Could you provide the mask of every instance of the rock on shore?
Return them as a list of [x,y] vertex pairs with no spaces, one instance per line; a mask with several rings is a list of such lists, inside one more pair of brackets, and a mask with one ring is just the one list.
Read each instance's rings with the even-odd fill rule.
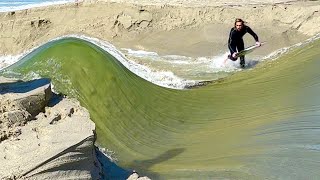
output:
[[11,179],[21,178],[40,179],[50,178],[59,179],[92,179],[99,179],[99,164],[96,158],[94,145],[95,135],[95,126],[89,117],[89,113],[74,100],[57,97],[51,102],[53,94],[51,90],[50,80],[46,79],[40,79],[27,82],[7,80],[2,78],[0,81],[0,126],[1,130],[0,155],[0,177]]
[[[49,79],[39,79],[26,82],[0,77],[0,165],[0,179],[106,179],[114,175],[105,173],[112,173],[112,171],[107,171],[104,162],[113,163],[102,152],[97,153],[97,148],[94,144],[96,139],[95,132],[95,125],[90,119],[88,111],[84,108],[80,106],[76,100],[57,95],[52,92]],[[125,178],[138,179],[140,175],[123,170],[122,177]],[[106,158],[105,162],[100,161]]]

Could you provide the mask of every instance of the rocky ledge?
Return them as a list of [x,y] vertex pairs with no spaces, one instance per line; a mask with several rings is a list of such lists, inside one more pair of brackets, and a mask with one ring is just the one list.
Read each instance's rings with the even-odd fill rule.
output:
[[129,170],[125,170],[119,167],[95,146],[95,125],[90,119],[88,111],[79,104],[76,100],[67,98],[52,92],[49,79],[39,79],[26,82],[0,77],[0,175],[0,179],[114,179],[150,179],[146,177],[141,177],[136,173]]

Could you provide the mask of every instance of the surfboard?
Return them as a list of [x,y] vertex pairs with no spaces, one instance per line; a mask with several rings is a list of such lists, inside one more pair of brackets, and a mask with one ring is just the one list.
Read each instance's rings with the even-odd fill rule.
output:
[[256,49],[260,47],[264,44],[266,43],[264,41],[263,43],[262,41],[261,46],[255,46],[257,45],[250,46],[241,51],[237,54],[237,57],[240,57],[252,52]]
[[259,46],[253,45],[248,47],[241,51],[237,54],[237,58],[233,58],[232,58],[230,54],[228,55],[227,59],[224,60],[224,65],[228,59],[232,60],[233,61],[237,60],[238,57],[240,57],[252,52],[256,49],[260,47],[267,42],[261,42],[261,45]]

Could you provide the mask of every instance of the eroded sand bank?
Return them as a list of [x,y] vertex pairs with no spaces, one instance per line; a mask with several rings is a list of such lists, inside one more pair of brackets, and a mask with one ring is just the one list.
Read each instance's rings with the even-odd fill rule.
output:
[[[297,43],[320,32],[320,18],[319,13],[320,5],[318,1],[298,2],[271,1],[263,3],[256,1],[245,2],[239,1],[230,2],[210,1],[172,1],[168,2],[152,1],[124,1],[104,1],[84,2],[77,5],[71,4],[37,8],[0,14],[0,26],[1,32],[0,55],[17,54],[46,42],[54,38],[71,34],[82,34],[110,42],[120,48],[130,48],[138,50],[154,51],[163,54],[172,54],[192,56],[205,56],[214,55],[227,49],[226,44],[229,31],[236,17],[243,18],[247,23],[259,36],[261,41],[268,41],[272,46],[267,47],[266,52]],[[248,34],[245,39],[249,45],[253,40]]]

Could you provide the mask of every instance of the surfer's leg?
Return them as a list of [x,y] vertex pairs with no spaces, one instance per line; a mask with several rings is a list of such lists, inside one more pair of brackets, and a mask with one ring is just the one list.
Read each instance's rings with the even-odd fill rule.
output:
[[[243,40],[240,40],[238,44],[237,45],[238,52],[242,51],[243,49],[244,51],[244,44]],[[243,68],[245,67],[245,56],[241,56],[240,59],[240,67]]]
[[245,67],[245,58],[246,57],[242,56],[240,58],[240,67],[243,68]]

